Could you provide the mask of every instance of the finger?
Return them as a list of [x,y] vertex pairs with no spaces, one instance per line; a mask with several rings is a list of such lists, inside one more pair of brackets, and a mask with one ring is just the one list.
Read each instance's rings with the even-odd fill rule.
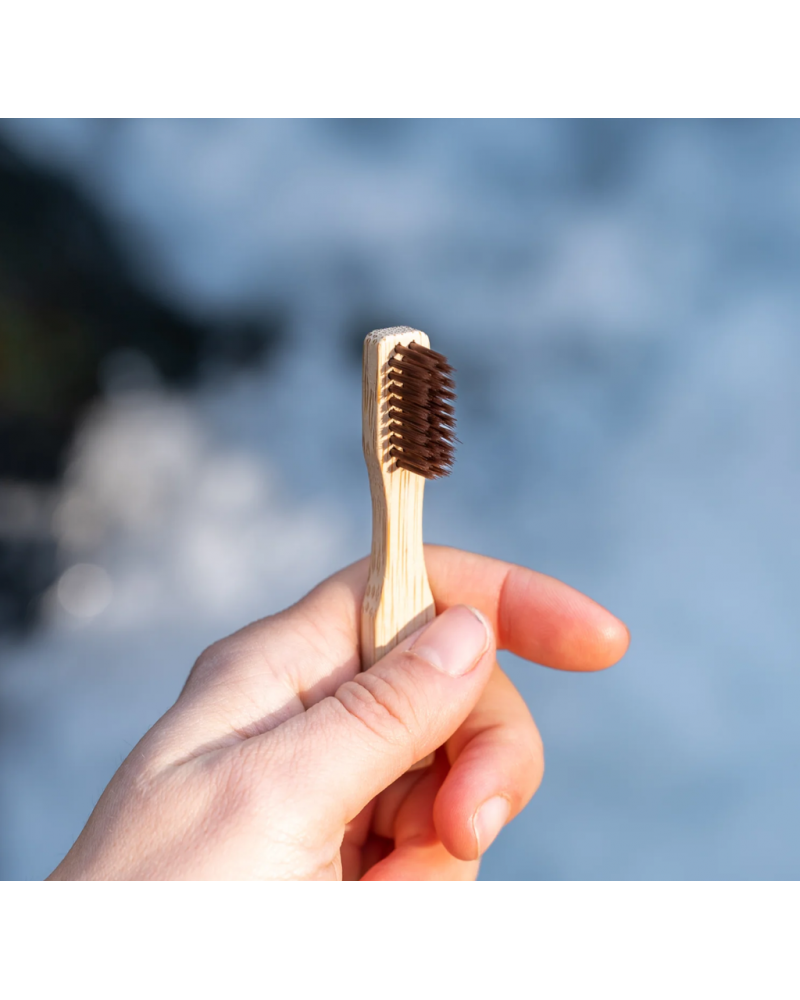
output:
[[471,712],[491,674],[494,650],[493,637],[484,620],[470,608],[456,607],[445,612],[374,665],[340,687],[335,694],[271,732],[249,741],[247,750],[257,773],[260,767],[259,753],[279,766],[261,768],[264,775],[285,773],[281,761],[291,762],[291,793],[307,803],[314,814],[310,825],[331,832],[350,822],[366,805],[417,761],[445,742]]
[[[372,835],[372,820],[377,800],[373,800],[346,826],[340,850],[343,880],[355,880],[359,879],[364,869],[363,856],[364,851],[370,849],[369,845]],[[375,861],[379,860],[376,856]]]
[[[403,804],[414,791],[415,787],[433,772],[433,768],[413,769],[408,771],[381,793],[374,801],[374,809],[371,819],[371,829],[377,835],[394,840],[396,833],[395,825],[398,814]],[[444,765],[437,792],[449,767],[444,749],[440,749],[434,756],[436,760],[440,755]]]
[[629,633],[624,624],[594,601],[560,581],[526,568],[475,554],[438,546],[425,546],[426,562],[438,612],[456,603],[465,603],[480,609],[491,623],[495,632],[498,648],[507,649],[524,658],[543,665],[568,670],[595,670],[610,666],[623,656],[629,643]]
[[358,873],[350,876],[347,880],[359,880],[374,866],[391,854],[394,849],[394,844],[392,840],[375,835],[370,835],[362,850],[359,865]]
[[383,858],[376,858],[372,866],[367,868],[366,862],[371,859],[365,857],[365,873],[361,880],[475,880],[478,872],[478,860],[464,861],[453,857],[438,838],[433,822],[432,814],[434,802],[440,790],[448,768],[446,756],[439,754],[435,764],[413,787],[402,802],[394,817],[392,833],[395,848]]
[[440,842],[428,844],[409,844],[395,850],[368,870],[362,877],[363,881],[374,880],[445,881],[466,880],[473,881],[477,878],[479,867],[479,860],[466,862],[453,857]]
[[451,854],[464,860],[476,859],[488,848],[504,825],[524,808],[540,784],[544,769],[544,755],[540,735],[522,697],[497,664],[478,704],[445,746],[452,765],[434,802],[433,817],[438,836]]
[[[544,772],[544,757],[541,739],[524,699],[496,663],[492,676],[476,706],[438,755],[451,762],[442,773],[442,787],[435,799],[433,817],[437,837],[454,856],[467,860],[476,858],[488,848],[503,825],[519,813],[539,787]],[[400,778],[376,800],[372,821],[373,831],[385,837],[394,837],[397,817],[417,782],[415,771]],[[480,807],[491,802],[491,806],[479,814]]]
[[[610,612],[587,596],[558,580],[525,567],[481,555],[443,546],[425,545],[425,562],[438,613],[457,604],[466,604],[479,609],[491,623],[499,649],[506,649],[523,658],[552,668],[583,671],[602,669],[614,664],[625,654],[630,638],[627,627]],[[309,595],[310,599],[324,601],[327,585],[336,585],[341,608],[345,607],[347,589],[352,595],[351,621],[356,628],[366,582],[367,560],[360,560],[336,574]]]

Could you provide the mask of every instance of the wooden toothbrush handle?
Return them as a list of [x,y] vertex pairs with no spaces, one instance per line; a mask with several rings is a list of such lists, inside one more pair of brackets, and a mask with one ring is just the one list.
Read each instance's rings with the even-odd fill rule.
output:
[[386,419],[389,362],[396,348],[414,342],[429,346],[428,338],[423,332],[404,327],[372,332],[366,339],[364,346],[363,409],[363,443],[372,499],[372,545],[369,577],[362,610],[362,669],[368,668],[407,636],[434,617],[435,610],[424,561],[422,534],[422,519],[425,478],[397,467],[388,453]]
[[[363,407],[363,445],[369,476],[372,501],[372,542],[369,576],[362,608],[361,629],[361,666],[366,670],[404,639],[435,616],[435,608],[426,570],[423,550],[422,519],[425,478],[407,470],[396,468],[386,446],[385,417],[387,405],[386,392],[388,363],[396,347],[414,342],[430,346],[425,333],[404,327],[374,332],[366,338],[364,348]],[[415,766],[425,766],[431,761],[427,759]]]
[[435,617],[435,608],[426,573],[420,544],[418,557],[413,560],[417,565],[411,566],[412,559],[405,560],[403,565],[384,563],[382,556],[373,549],[369,580],[362,609],[361,630],[361,667],[366,670],[407,637]]

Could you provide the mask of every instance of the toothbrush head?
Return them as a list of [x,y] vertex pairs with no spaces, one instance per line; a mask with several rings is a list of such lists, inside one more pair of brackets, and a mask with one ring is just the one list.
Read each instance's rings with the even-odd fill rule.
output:
[[389,361],[388,380],[388,452],[398,468],[407,470],[428,479],[440,478],[449,474],[453,465],[455,445],[455,418],[453,402],[456,397],[453,370],[445,356],[413,341],[406,346],[397,346]]

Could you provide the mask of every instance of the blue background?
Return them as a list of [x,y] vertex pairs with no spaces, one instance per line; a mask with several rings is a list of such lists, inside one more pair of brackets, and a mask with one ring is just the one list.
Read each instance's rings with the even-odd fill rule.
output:
[[483,879],[795,879],[799,873],[798,481],[800,470],[800,126],[793,122],[615,121],[249,121],[4,122],[1,135],[20,154],[70,180],[103,215],[135,280],[190,317],[281,316],[280,345],[259,363],[230,368],[208,359],[202,378],[186,390],[160,379],[144,352],[124,351],[103,368],[100,394],[83,418],[62,478],[28,502],[46,509],[62,575],[75,565],[95,567],[74,594],[76,577],[58,576],[41,598],[34,630],[0,640],[0,875],[40,879],[60,860],[121,759],[176,695],[195,656],[212,639],[294,600],[319,578],[369,548],[369,497],[360,448],[359,341],[374,327],[407,324],[424,329],[458,369],[460,446],[454,474],[426,491],[426,538],[534,566],[588,592],[629,624],[633,644],[623,663],[599,675],[563,675],[502,655],[543,732],[547,774],[534,802],[500,837],[483,862]]

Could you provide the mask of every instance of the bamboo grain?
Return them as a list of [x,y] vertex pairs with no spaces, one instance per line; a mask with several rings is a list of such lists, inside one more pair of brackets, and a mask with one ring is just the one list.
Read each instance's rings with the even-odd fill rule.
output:
[[396,468],[394,460],[388,455],[386,417],[389,361],[396,347],[414,342],[429,348],[429,339],[423,332],[407,327],[395,327],[371,332],[365,340],[363,374],[363,444],[372,498],[372,542],[369,576],[362,608],[361,649],[362,669],[366,669],[421,626],[434,618],[435,610],[424,561],[422,523],[425,478],[407,470]]

